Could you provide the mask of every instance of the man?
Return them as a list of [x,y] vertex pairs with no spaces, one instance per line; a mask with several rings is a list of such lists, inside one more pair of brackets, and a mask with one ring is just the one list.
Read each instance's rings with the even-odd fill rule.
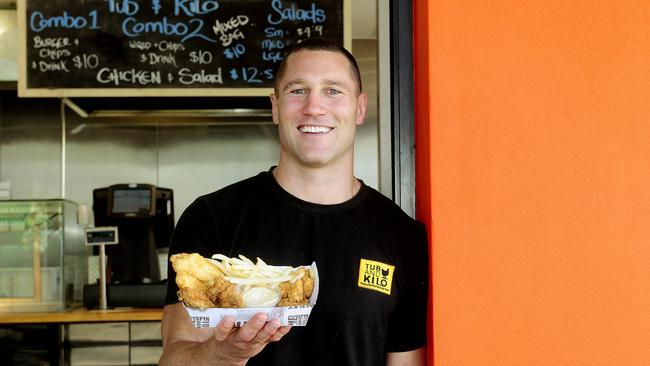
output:
[[267,322],[266,314],[257,314],[241,328],[235,328],[233,319],[227,317],[215,328],[195,329],[176,296],[175,275],[171,266],[167,302],[163,312],[162,330],[164,350],[160,364],[221,365],[425,365],[427,277],[426,235],[422,225],[408,217],[392,202],[353,176],[353,149],[356,126],[363,124],[368,97],[363,94],[358,66],[351,54],[340,46],[324,40],[307,40],[289,50],[277,73],[274,92],[271,96],[273,121],[278,125],[281,149],[277,167],[198,199],[184,213],[177,225],[170,253],[197,252],[207,257],[218,252],[232,257],[242,254],[250,258],[260,257],[269,264],[297,266],[317,262],[321,290],[306,327],[281,327],[275,319]]

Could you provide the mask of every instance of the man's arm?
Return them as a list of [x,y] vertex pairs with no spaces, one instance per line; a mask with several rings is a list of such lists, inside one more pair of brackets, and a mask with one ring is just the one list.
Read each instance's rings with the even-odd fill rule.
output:
[[268,322],[266,314],[262,313],[257,314],[241,328],[234,328],[234,319],[227,317],[214,328],[194,328],[187,313],[180,302],[175,304],[168,305],[163,309],[162,328],[163,353],[159,362],[160,365],[244,365],[248,359],[259,353],[268,343],[280,340],[291,328],[280,326],[276,319]]
[[426,366],[426,347],[422,347],[412,351],[402,352],[393,352],[387,353],[386,362],[386,366]]

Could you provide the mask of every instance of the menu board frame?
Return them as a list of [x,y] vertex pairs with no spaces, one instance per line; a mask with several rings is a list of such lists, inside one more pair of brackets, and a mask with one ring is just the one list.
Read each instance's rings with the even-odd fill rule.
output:
[[[61,98],[68,97],[167,97],[171,96],[194,97],[230,96],[238,97],[257,96],[267,96],[273,92],[272,87],[256,87],[252,86],[230,87],[215,86],[211,87],[185,87],[181,88],[156,86],[152,87],[135,87],[123,88],[117,87],[93,88],[29,87],[27,80],[28,67],[27,10],[27,0],[17,0],[17,7],[19,34],[18,71],[18,97],[57,97]],[[351,0],[338,0],[343,2],[343,46],[348,50],[352,51],[351,12]]]

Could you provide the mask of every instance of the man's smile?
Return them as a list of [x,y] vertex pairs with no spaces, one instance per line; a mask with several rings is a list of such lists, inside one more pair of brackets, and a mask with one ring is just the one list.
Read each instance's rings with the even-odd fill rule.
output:
[[308,125],[302,125],[297,128],[302,132],[304,133],[317,134],[326,133],[334,129],[331,127],[324,126]]

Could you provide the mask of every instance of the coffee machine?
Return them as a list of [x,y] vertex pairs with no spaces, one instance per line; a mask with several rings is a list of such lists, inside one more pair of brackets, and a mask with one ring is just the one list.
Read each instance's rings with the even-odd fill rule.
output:
[[[163,188],[148,184],[117,184],[93,190],[93,209],[95,226],[113,226],[119,229],[119,244],[106,247],[107,262],[108,306],[143,306],[152,305],[150,297],[163,301],[166,284],[161,283],[160,268],[158,257],[159,250],[169,247],[174,225],[173,191],[167,188]],[[93,294],[89,294],[89,301],[93,300]],[[94,287],[88,291],[94,292]],[[83,301],[86,303],[86,294]]]

